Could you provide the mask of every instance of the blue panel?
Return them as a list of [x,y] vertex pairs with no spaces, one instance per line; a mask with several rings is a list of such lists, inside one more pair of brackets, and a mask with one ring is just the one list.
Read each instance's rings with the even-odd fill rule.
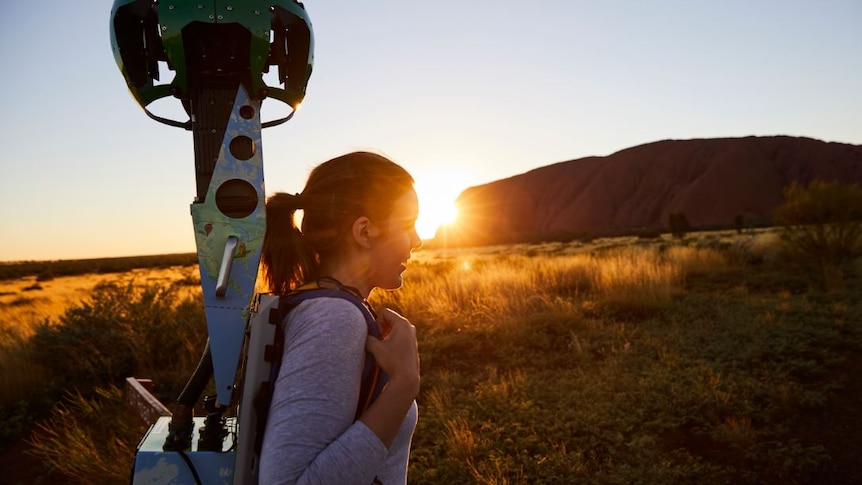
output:
[[[162,417],[153,425],[139,446],[135,459],[132,481],[132,485],[196,485],[194,473],[198,475],[201,485],[232,485],[234,481],[234,469],[235,455],[231,434],[225,440],[222,452],[210,451],[196,451],[197,439],[193,440],[192,450],[184,452],[186,459],[178,452],[168,452],[161,450],[168,432],[169,417]],[[199,429],[205,418],[195,418],[195,428]],[[236,422],[229,418],[228,424],[231,428]]]
[[[253,295],[265,230],[265,199],[261,145],[260,101],[251,101],[244,89],[240,86],[234,105],[208,191],[204,203],[194,203],[191,207],[212,357],[218,402],[226,406],[230,404],[244,336],[248,308]],[[242,218],[230,217],[222,213],[216,204],[218,188],[231,179],[248,183],[257,195],[257,203],[252,212]],[[216,295],[217,280],[224,261],[226,243],[231,238],[236,238],[237,243],[232,262],[227,268],[230,275],[224,295]],[[249,159],[239,159],[230,152],[231,141],[238,137],[248,138],[255,149]]]

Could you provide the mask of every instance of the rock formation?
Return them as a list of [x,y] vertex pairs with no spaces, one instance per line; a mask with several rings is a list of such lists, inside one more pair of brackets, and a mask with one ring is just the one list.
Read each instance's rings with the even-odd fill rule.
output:
[[772,211],[782,202],[782,189],[793,181],[806,184],[815,179],[862,184],[862,146],[785,136],[753,137],[739,138],[666,140],[629,148],[605,157],[590,157],[553,164],[505,179],[466,189],[458,198],[459,216],[457,225],[438,231],[438,239],[446,238],[452,244],[486,244],[531,240],[569,239],[581,235],[601,235],[666,230],[669,213],[684,213],[694,228],[732,227],[739,216],[749,224],[769,223]]

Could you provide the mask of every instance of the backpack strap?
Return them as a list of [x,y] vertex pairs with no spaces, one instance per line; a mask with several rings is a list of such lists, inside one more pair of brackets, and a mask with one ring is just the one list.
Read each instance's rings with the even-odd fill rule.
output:
[[[270,310],[268,321],[275,326],[273,342],[264,348],[264,359],[271,364],[269,380],[262,383],[254,398],[254,406],[258,417],[254,448],[260,454],[264,432],[273,395],[274,387],[280,369],[284,351],[284,327],[288,313],[303,301],[320,297],[340,298],[349,301],[359,308],[365,318],[369,334],[377,338],[382,338],[375,313],[360,297],[342,286],[332,286],[327,279],[325,288],[320,282],[305,285],[280,298],[278,307]],[[366,351],[364,367],[361,378],[360,393],[354,418],[355,421],[379,396],[388,381],[388,375],[379,368],[372,354]]]
[[[321,287],[319,282],[304,286],[288,294],[280,300],[277,319],[280,324],[276,327],[281,329],[281,335],[276,335],[277,343],[280,347],[279,352],[283,354],[284,323],[288,313],[302,302],[310,299],[322,297],[339,298],[346,300],[354,304],[362,313],[365,318],[369,335],[381,339],[381,333],[377,321],[377,316],[366,302],[350,291],[339,287]],[[364,366],[361,379],[360,393],[355,414],[354,420],[358,419],[361,415],[377,398],[388,381],[388,375],[379,368],[372,354],[366,351]],[[282,359],[278,358],[278,365],[273,365],[274,372],[271,376],[270,381],[274,387]]]

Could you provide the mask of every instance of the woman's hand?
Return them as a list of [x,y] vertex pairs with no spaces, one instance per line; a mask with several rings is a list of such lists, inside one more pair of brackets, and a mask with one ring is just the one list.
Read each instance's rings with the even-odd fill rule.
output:
[[419,393],[419,359],[415,328],[406,318],[387,308],[382,311],[378,319],[383,339],[381,340],[369,335],[366,342],[366,348],[375,358],[380,368],[389,375],[390,383],[399,387],[408,392],[413,392],[412,399]]
[[384,309],[377,321],[381,328],[382,340],[369,335],[366,341],[366,348],[375,358],[379,367],[389,375],[389,381],[376,401],[359,417],[378,437],[386,447],[390,447],[398,432],[404,418],[419,392],[419,360],[415,327],[406,319],[390,309]]

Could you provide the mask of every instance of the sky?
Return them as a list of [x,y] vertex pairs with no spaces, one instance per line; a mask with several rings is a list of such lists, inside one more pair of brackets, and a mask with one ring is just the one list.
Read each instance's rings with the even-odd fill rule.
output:
[[[563,0],[512,1],[306,0],[315,35],[314,69],[301,110],[286,124],[263,130],[262,145],[267,193],[301,191],[310,169],[330,158],[355,150],[369,150],[389,156],[414,174],[420,199],[420,235],[428,237],[461,190],[562,161],[607,155],[629,147],[665,139],[784,135],[862,145],[862,0],[599,1]],[[192,133],[150,121],[129,93],[111,52],[109,28],[110,0],[49,1],[7,3],[0,18],[0,59],[2,67],[0,146],[0,261],[76,259],[195,252],[189,207],[195,192]],[[180,102],[167,98],[151,106],[159,114],[177,113]],[[287,112],[273,101],[263,101],[264,120]]]

